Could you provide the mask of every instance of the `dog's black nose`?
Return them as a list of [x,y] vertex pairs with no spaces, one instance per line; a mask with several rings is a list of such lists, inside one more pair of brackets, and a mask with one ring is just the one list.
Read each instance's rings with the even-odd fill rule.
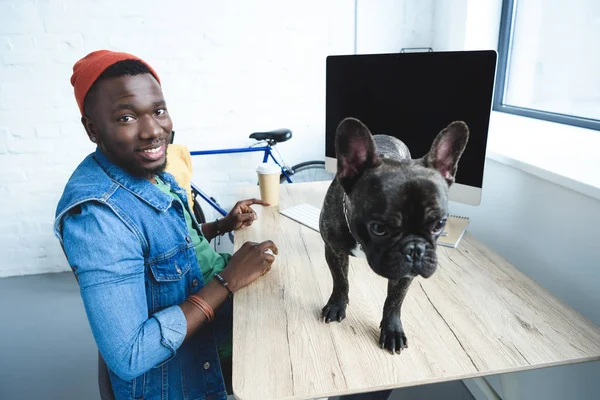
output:
[[426,249],[425,243],[419,242],[413,242],[415,241],[407,243],[403,248],[402,251],[406,260],[411,262],[419,260],[423,257]]

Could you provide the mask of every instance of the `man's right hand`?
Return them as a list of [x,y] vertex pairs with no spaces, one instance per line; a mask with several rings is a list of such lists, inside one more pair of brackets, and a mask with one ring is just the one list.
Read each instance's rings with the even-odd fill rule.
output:
[[[248,285],[269,271],[275,259],[274,255],[278,255],[278,247],[270,240],[261,243],[249,242],[244,243],[239,250],[234,253],[227,266],[221,274],[224,279],[228,281],[228,287],[234,292]],[[269,254],[268,250],[271,250],[273,254]]]

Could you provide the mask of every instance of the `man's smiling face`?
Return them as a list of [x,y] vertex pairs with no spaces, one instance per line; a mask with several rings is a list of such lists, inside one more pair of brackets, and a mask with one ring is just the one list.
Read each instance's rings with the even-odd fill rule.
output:
[[127,75],[103,79],[95,83],[86,100],[86,114],[82,120],[89,137],[110,160],[131,174],[145,179],[154,180],[154,175],[163,171],[166,165],[166,149],[171,140],[172,122],[167,110],[161,87],[155,78],[149,73],[134,75]]

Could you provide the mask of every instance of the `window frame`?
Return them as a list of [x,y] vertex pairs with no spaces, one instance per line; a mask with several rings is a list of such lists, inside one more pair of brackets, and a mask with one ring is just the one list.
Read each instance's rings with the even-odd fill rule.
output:
[[507,76],[510,68],[510,51],[514,33],[513,28],[516,15],[516,7],[518,0],[503,0],[502,5],[498,45],[498,58],[496,88],[494,92],[493,105],[493,110],[538,119],[574,126],[596,130],[600,130],[600,120],[546,111],[523,107],[510,105],[503,103],[506,91]]

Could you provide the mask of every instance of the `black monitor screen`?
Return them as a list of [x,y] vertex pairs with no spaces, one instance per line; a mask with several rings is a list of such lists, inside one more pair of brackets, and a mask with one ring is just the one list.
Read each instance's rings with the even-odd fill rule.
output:
[[327,56],[326,75],[326,157],[335,158],[335,133],[337,125],[346,117],[357,117],[375,134],[386,134],[397,137],[407,145],[414,159],[427,153],[436,135],[452,121],[461,120],[466,122],[470,131],[469,141],[460,162],[456,178],[457,183],[481,188],[496,66],[496,51],[464,51],[460,52],[440,52]]

